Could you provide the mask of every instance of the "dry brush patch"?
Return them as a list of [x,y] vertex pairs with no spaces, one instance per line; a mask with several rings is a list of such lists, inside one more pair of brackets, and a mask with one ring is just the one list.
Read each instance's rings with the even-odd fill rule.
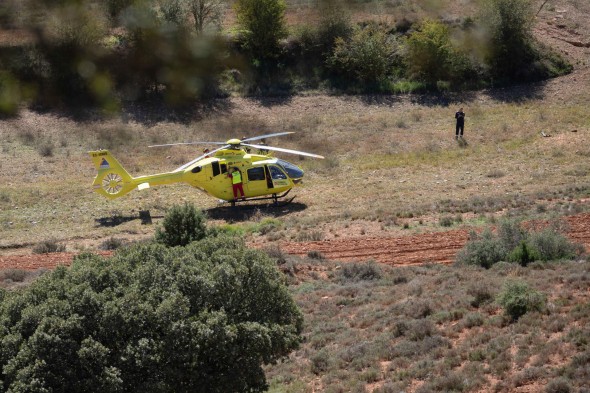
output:
[[[341,272],[346,266],[323,260],[323,267],[328,270],[326,279],[307,277],[290,288],[305,316],[304,343],[300,349],[286,360],[267,369],[272,392],[307,392],[320,385],[323,391],[370,391],[377,392],[400,391],[510,391],[526,388],[535,390],[542,386],[567,386],[572,390],[581,388],[584,383],[579,377],[586,374],[589,344],[583,337],[589,332],[584,327],[590,317],[589,298],[590,279],[588,261],[577,261],[522,267],[512,264],[502,264],[489,270],[468,267],[430,266],[395,268],[381,268],[379,274],[353,275]],[[528,312],[514,322],[505,314],[496,299],[503,284],[515,277],[548,296],[546,309]],[[372,271],[369,264],[355,264],[354,271]]]

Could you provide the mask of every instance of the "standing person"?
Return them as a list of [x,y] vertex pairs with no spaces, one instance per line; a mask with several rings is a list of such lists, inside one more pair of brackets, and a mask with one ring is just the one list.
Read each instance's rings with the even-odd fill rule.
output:
[[464,123],[465,113],[463,112],[463,108],[460,108],[458,112],[457,111],[455,115],[456,123],[456,133],[455,137],[456,139],[461,138],[463,138],[464,127]]
[[242,198],[245,198],[243,187],[242,179],[240,170],[236,167],[235,166],[229,174],[228,172],[228,177],[232,179],[232,186],[233,190],[234,200],[238,200],[238,190],[241,194]]

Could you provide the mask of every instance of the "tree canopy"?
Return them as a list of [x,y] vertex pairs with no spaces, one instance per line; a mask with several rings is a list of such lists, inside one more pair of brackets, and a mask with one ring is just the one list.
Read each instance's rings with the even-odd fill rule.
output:
[[87,253],[77,257],[70,268],[61,267],[43,276],[23,291],[0,294],[0,366],[0,391],[64,392],[68,391],[101,392],[135,391],[140,392],[202,392],[263,391],[267,386],[262,366],[283,357],[299,345],[303,317],[289,294],[276,267],[264,252],[247,249],[238,237],[209,237],[184,247],[169,248],[153,243],[138,245],[120,251],[110,259]]

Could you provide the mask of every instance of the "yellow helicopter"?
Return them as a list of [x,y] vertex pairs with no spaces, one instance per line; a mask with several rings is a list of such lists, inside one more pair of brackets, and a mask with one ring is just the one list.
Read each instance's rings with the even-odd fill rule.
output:
[[[108,150],[89,151],[89,153],[98,172],[92,184],[94,191],[110,199],[118,198],[135,189],[143,190],[153,186],[177,183],[186,183],[220,200],[234,204],[238,201],[272,199],[276,203],[287,195],[293,187],[301,184],[304,173],[298,166],[278,158],[269,155],[269,150],[323,159],[323,156],[305,152],[269,146],[265,144],[256,144],[244,143],[290,134],[294,132],[283,132],[241,139],[231,139],[225,142],[190,142],[153,145],[148,147],[162,147],[199,144],[222,145],[211,151],[206,150],[204,154],[170,172],[144,176],[132,177]],[[236,195],[234,184],[236,178],[240,181],[242,192]],[[258,154],[251,154],[249,149],[258,149]]]

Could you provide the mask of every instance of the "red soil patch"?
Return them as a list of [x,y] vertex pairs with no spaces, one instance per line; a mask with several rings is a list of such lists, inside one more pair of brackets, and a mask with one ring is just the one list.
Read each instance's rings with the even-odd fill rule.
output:
[[[372,259],[378,262],[393,265],[411,265],[429,263],[443,263],[448,264],[453,262],[458,251],[464,246],[468,239],[468,230],[453,230],[451,231],[387,238],[363,237],[354,237],[343,239],[332,239],[324,241],[308,242],[289,242],[281,244],[281,249],[288,254],[304,256],[310,251],[319,251],[328,259],[347,261],[365,261]],[[590,213],[585,213],[563,218],[567,224],[567,235],[574,241],[583,245],[590,252]]]
[[468,232],[464,230],[455,230],[445,232],[431,233],[408,236],[383,238],[367,237],[358,237],[342,239],[333,239],[324,241],[304,242],[290,242],[281,244],[281,249],[288,254],[304,256],[311,251],[319,251],[328,259],[350,261],[365,261],[372,259],[378,262],[393,265],[411,265],[429,263],[451,263],[454,259],[457,252],[464,246],[468,239]]
[[[26,255],[20,255],[0,256],[0,270],[7,269],[15,269],[34,270],[42,268],[47,269],[52,269],[60,265],[70,266],[76,253],[61,252],[61,253],[38,254]],[[94,253],[104,256],[108,256],[112,255],[112,251],[99,251]]]
[[[390,265],[403,266],[430,263],[439,263],[448,264],[453,262],[458,251],[464,246],[468,239],[468,230],[452,230],[451,231],[421,234],[397,237],[352,237],[309,242],[285,242],[281,244],[281,249],[288,254],[304,256],[311,251],[320,251],[327,259],[345,261],[366,261],[372,259],[378,262]],[[75,253],[54,253],[44,254],[0,256],[0,269],[7,269],[11,268],[33,270],[41,268],[52,269],[59,265],[69,266],[72,262]],[[573,240],[585,246],[586,251],[590,251],[590,213],[584,213],[564,218],[568,229],[567,235]],[[103,251],[97,253],[104,256],[112,255],[111,251]]]

